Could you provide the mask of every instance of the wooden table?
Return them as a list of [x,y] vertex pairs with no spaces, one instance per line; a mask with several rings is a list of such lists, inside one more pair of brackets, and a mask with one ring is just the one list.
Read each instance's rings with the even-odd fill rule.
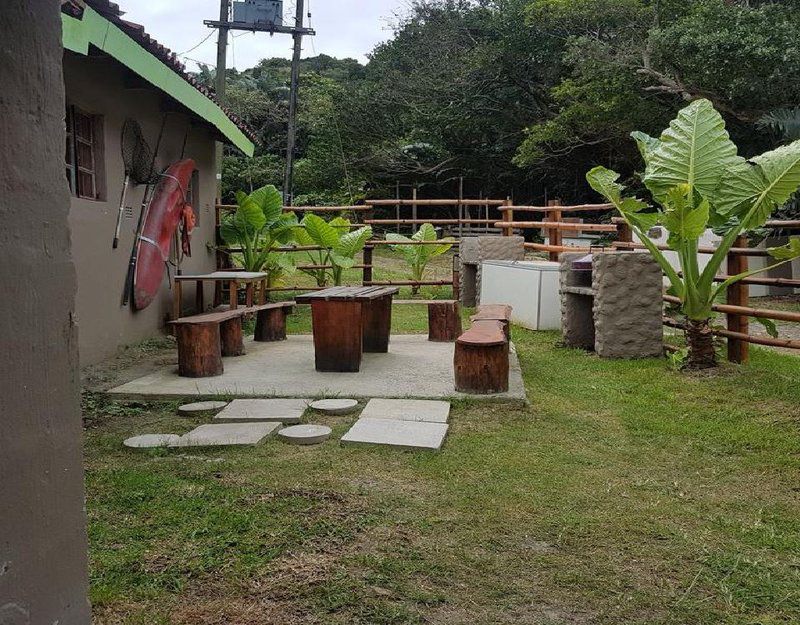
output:
[[204,301],[203,282],[218,282],[229,281],[230,303],[230,308],[235,310],[238,306],[238,289],[240,285],[246,285],[246,303],[247,307],[253,306],[254,288],[255,283],[261,283],[261,289],[259,297],[259,305],[264,303],[266,293],[267,273],[261,272],[227,271],[219,271],[208,274],[190,275],[174,275],[173,304],[172,320],[182,318],[182,290],[183,282],[196,282],[196,314],[204,313]]
[[363,352],[380,353],[388,352],[391,322],[392,296],[399,292],[399,287],[368,286],[364,287],[335,287],[300,295],[295,298],[296,303],[311,303],[316,370],[328,372],[359,372]]

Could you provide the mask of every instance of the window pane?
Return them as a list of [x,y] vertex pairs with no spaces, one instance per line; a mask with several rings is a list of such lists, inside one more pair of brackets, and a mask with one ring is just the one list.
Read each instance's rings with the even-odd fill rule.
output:
[[93,127],[92,117],[75,111],[75,132],[78,138],[83,139],[91,143],[93,140]]
[[77,173],[78,195],[81,197],[93,199],[96,198],[94,186],[94,178],[93,174],[79,170]]
[[94,158],[92,145],[79,141],[76,143],[77,151],[77,165],[82,168],[90,170],[94,170]]

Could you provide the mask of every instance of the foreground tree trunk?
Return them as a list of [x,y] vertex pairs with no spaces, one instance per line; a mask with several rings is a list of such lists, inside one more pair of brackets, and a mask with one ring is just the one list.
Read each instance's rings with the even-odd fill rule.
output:
[[686,332],[688,351],[688,357],[685,366],[686,369],[696,370],[712,368],[717,366],[716,353],[713,341],[713,335],[710,323],[710,319],[699,321],[697,320],[687,319]]

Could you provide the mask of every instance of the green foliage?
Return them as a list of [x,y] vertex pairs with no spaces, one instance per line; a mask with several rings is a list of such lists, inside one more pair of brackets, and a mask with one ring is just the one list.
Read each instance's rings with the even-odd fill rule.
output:
[[451,238],[440,239],[441,245],[428,244],[424,245],[417,245],[409,244],[415,241],[432,243],[437,241],[437,232],[431,223],[425,223],[420,228],[411,238],[395,233],[386,233],[386,240],[403,243],[407,245],[392,245],[391,249],[401,254],[404,258],[410,270],[409,278],[413,281],[423,281],[426,268],[432,259],[445,253],[450,250],[455,240]]
[[[672,283],[672,291],[681,298],[683,312],[690,320],[703,321],[710,319],[715,298],[729,286],[746,277],[770,269],[763,268],[732,276],[715,288],[714,279],[737,237],[746,230],[762,226],[774,210],[786,201],[800,186],[800,141],[763,154],[748,161],[738,155],[736,146],[729,138],[722,118],[710,101],[700,99],[684,108],[657,140],[638,133],[634,137],[640,145],[646,165],[643,181],[660,208],[650,213],[642,200],[622,197],[623,187],[617,182],[619,175],[603,167],[596,167],[587,174],[589,184],[616,206],[661,266]],[[704,271],[700,271],[697,260],[698,240],[709,224],[724,224],[724,237]],[[655,223],[663,225],[670,234],[667,244],[679,255],[681,271],[680,276],[647,236],[647,228]],[[800,242],[792,241],[790,245],[770,250],[780,265],[800,256]]]
[[[341,285],[344,270],[352,268],[355,264],[355,256],[362,251],[366,243],[372,236],[372,230],[369,225],[353,230],[351,222],[343,217],[336,217],[329,222],[315,214],[308,213],[294,232],[295,239],[300,246],[321,246],[322,250],[306,251],[313,265],[320,268],[302,270],[314,277],[318,286],[326,286],[330,277],[334,285]],[[321,266],[332,265],[330,270]]]
[[256,272],[265,271],[269,274],[269,281],[272,286],[279,283],[285,275],[294,269],[288,254],[273,251],[276,246],[289,243],[298,224],[295,213],[283,213],[282,195],[274,186],[268,185],[255,190],[248,195],[240,191],[236,193],[237,208],[235,212],[224,216],[220,228],[222,238],[228,246],[241,248],[240,255],[233,256],[240,260],[243,269]]

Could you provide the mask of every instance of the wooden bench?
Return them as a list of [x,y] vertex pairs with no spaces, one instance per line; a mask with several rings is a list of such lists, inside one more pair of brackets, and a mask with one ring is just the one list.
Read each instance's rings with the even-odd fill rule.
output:
[[511,339],[510,332],[510,327],[511,315],[513,311],[513,307],[505,304],[487,304],[479,306],[476,313],[470,317],[470,321],[474,322],[479,321],[500,321],[503,325],[504,332],[508,341]]
[[185,377],[208,377],[220,375],[224,372],[222,358],[238,356],[245,354],[243,338],[242,318],[246,315],[255,313],[257,317],[256,328],[257,341],[271,341],[284,340],[286,336],[286,316],[293,310],[294,302],[283,302],[226,310],[181,318],[170,322],[176,329],[179,363],[179,375]]
[[457,391],[472,394],[489,394],[509,391],[509,342],[502,322],[498,320],[478,320],[456,340],[454,359],[455,387]]

